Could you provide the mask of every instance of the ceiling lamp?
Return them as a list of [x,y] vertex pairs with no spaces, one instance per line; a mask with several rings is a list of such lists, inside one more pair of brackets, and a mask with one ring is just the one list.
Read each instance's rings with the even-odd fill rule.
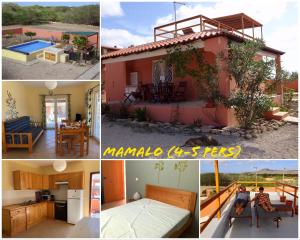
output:
[[54,160],[53,164],[53,168],[58,172],[61,172],[65,170],[67,165],[66,161],[64,160]]
[[52,90],[56,88],[57,86],[57,81],[47,81],[46,80],[45,85],[49,90]]

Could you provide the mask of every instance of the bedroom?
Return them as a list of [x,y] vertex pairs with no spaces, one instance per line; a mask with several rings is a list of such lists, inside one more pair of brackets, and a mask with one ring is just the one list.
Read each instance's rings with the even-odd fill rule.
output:
[[178,161],[174,160],[150,161],[139,160],[135,161],[111,160],[103,160],[101,163],[101,212],[100,216],[101,220],[101,237],[106,238],[122,238],[126,237],[141,238],[161,238],[159,237],[172,238],[176,237],[185,238],[198,238],[199,234],[199,207],[198,203],[199,179],[199,161]]

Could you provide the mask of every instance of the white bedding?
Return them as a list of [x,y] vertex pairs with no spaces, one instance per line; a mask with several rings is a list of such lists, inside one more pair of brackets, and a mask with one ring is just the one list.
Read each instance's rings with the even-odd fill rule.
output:
[[188,210],[180,208],[154,200],[144,198],[140,200],[117,207],[102,211],[100,219],[101,231],[101,237],[108,238],[127,238],[131,237],[136,238],[145,238],[152,237],[150,238],[169,237],[174,232],[180,229],[188,220],[190,216],[190,212]]

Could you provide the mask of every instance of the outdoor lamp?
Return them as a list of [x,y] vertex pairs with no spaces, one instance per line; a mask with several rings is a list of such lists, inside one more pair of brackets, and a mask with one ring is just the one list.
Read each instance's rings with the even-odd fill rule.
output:
[[58,172],[61,172],[65,170],[67,165],[66,161],[64,160],[54,160],[53,164],[53,168]]

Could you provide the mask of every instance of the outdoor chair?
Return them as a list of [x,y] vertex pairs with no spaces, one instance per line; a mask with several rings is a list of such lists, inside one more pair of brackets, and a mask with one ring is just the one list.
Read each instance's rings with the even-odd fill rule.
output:
[[[279,219],[278,219],[280,216],[279,212],[275,210],[276,211],[270,212],[266,211],[264,208],[259,205],[257,199],[255,202],[254,208],[255,206],[255,213],[257,221],[257,228],[259,228],[259,220],[262,219],[276,219],[276,223],[277,229],[279,226]],[[271,204],[272,206],[276,208],[276,206],[275,204]],[[268,195],[270,194],[265,193]],[[255,196],[257,195],[256,193]]]
[[177,101],[185,101],[186,98],[185,97],[187,86],[187,82],[185,81],[180,81],[178,86],[174,94],[174,100]]
[[[250,226],[252,226],[252,217],[251,202],[249,201],[246,207],[242,213],[238,216],[235,211],[235,208],[234,203],[232,206],[230,210],[228,218],[229,220],[229,227],[233,226],[232,225],[232,223],[231,219],[233,218],[237,219],[238,218],[249,218],[250,220]],[[237,199],[237,195],[238,193],[237,191],[234,201]],[[247,193],[249,196],[249,200],[250,198],[250,193],[248,190]]]
[[144,101],[148,101],[149,102],[153,100],[153,84],[151,83],[149,84],[143,84],[141,87],[142,100]]

